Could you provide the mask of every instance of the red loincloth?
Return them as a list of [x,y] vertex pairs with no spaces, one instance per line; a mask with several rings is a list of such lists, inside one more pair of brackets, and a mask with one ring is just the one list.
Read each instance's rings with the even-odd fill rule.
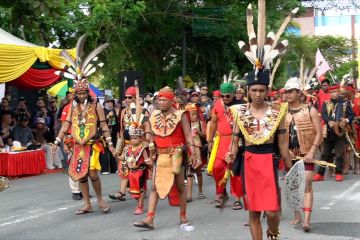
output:
[[273,156],[271,153],[265,154],[258,154],[245,151],[244,164],[244,178],[245,184],[247,205],[249,211],[279,211],[279,201],[277,189],[276,184],[273,161]]
[[128,176],[129,178],[130,187],[129,192],[130,193],[132,197],[136,199],[140,197],[141,191],[146,191],[146,183],[147,175],[146,177],[147,169],[143,169],[145,170],[130,171]]

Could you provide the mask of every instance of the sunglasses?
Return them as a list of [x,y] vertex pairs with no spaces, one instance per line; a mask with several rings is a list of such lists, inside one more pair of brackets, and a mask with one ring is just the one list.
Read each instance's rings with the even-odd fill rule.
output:
[[125,96],[124,99],[133,99],[133,97],[131,96]]
[[221,98],[231,98],[231,95],[227,95],[229,94],[225,95],[221,95]]

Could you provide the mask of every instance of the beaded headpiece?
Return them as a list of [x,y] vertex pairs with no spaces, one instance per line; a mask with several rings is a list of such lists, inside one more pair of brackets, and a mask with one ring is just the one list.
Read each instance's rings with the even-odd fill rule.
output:
[[86,33],[78,39],[76,46],[76,57],[75,62],[72,58],[69,53],[64,50],[60,51],[60,55],[66,59],[70,64],[69,66],[65,66],[64,71],[57,71],[54,73],[62,77],[68,78],[74,80],[74,88],[75,92],[84,91],[89,90],[89,83],[87,79],[89,76],[96,72],[99,68],[103,67],[104,63],[97,63],[98,58],[97,55],[101,53],[101,52],[110,45],[107,43],[101,45],[95,49],[86,57],[84,61],[82,59],[84,54],[83,49],[85,44],[86,38]]
[[129,127],[129,135],[132,136],[143,136],[144,134],[144,130],[140,127],[142,126],[138,126],[137,124],[131,124]]

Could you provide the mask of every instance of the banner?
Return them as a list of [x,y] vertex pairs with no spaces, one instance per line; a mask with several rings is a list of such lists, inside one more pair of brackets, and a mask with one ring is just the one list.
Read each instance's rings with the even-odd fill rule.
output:
[[327,71],[331,70],[330,66],[329,65],[322,55],[319,49],[318,48],[316,55],[316,66],[318,66],[317,69],[316,76],[321,82],[321,76],[325,74]]

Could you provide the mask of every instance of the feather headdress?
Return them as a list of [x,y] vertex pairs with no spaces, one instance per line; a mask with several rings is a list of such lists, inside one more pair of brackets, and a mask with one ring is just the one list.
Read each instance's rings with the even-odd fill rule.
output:
[[68,52],[64,50],[60,51],[60,55],[68,61],[71,64],[63,69],[66,71],[56,71],[55,74],[64,77],[74,80],[74,87],[75,91],[89,90],[89,83],[86,78],[94,73],[105,64],[101,63],[97,63],[98,59],[97,55],[99,55],[103,50],[110,45],[107,43],[101,45],[95,49],[83,60],[84,51],[84,47],[86,40],[86,33],[78,39],[76,46],[76,57],[75,62],[72,58]]
[[[283,40],[279,42],[280,37],[284,31],[287,25],[291,20],[298,10],[298,8],[296,8],[290,12],[283,22],[276,34],[273,32],[269,32],[266,36],[266,21],[265,0],[258,0],[258,24],[257,35],[256,35],[253,23],[253,13],[251,4],[248,5],[246,13],[247,25],[247,31],[249,39],[249,43],[248,44],[243,41],[239,41],[238,45],[240,49],[245,55],[250,62],[254,65],[254,72],[250,76],[254,77],[254,81],[257,81],[258,73],[262,71],[270,72],[270,65],[274,59],[280,55],[284,54],[287,46],[288,46],[288,40]],[[264,75],[269,83],[270,75],[271,74],[267,73]]]

